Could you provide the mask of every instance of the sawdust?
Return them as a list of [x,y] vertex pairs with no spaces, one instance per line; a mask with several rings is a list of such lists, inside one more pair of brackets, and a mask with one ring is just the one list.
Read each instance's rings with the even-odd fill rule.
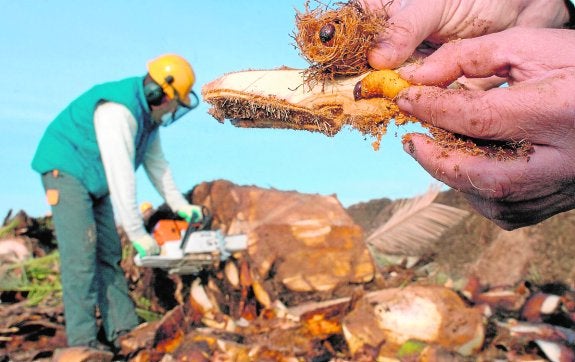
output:
[[[422,126],[427,129],[435,144],[444,149],[440,157],[448,157],[451,151],[458,151],[473,156],[483,156],[501,161],[522,158],[529,160],[529,155],[534,152],[533,145],[529,142],[524,140],[518,141],[499,141],[475,139],[463,135],[452,133],[443,129],[422,123]],[[402,143],[409,145],[410,152],[414,152],[410,134],[403,135]]]

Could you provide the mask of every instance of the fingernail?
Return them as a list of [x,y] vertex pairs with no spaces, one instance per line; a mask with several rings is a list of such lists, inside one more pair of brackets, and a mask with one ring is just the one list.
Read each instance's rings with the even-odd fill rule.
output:
[[412,72],[420,66],[420,63],[417,63],[414,62],[410,63],[398,68],[397,71],[401,73],[406,72],[404,73],[408,73]]
[[415,153],[415,147],[414,143],[409,136],[409,137],[407,137],[402,141],[403,145],[404,151],[412,155]]
[[413,109],[412,105],[408,96],[408,90],[402,90],[398,95],[395,100],[397,105],[400,109],[402,111],[407,113],[411,113]]
[[413,76],[412,75],[420,66],[420,64],[415,63],[411,63],[409,64],[399,68],[396,70],[401,77],[413,84],[412,80]]

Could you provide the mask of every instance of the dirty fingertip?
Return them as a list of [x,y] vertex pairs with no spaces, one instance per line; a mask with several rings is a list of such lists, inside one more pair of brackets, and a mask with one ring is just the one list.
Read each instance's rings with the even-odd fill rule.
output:
[[405,134],[402,139],[403,150],[411,155],[414,155],[415,151],[416,151],[415,146],[415,144],[413,140],[412,134]]

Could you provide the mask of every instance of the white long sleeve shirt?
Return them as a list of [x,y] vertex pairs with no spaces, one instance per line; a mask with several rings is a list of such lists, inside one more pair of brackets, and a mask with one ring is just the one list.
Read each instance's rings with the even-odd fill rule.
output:
[[[137,202],[136,191],[135,155],[135,139],[137,131],[137,122],[129,110],[121,104],[110,102],[106,102],[97,106],[94,115],[94,122],[96,134],[112,202],[115,212],[116,220],[122,225],[131,241],[147,235]],[[165,158],[162,149],[159,133],[147,150],[143,161],[143,165],[147,175],[156,189],[164,199],[171,209],[175,211],[189,204],[176,186],[168,163]]]

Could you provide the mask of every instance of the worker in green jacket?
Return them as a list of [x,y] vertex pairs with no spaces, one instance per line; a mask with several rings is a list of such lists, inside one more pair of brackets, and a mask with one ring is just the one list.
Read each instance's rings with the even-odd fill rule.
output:
[[109,346],[117,341],[118,336],[134,328],[138,323],[133,302],[129,297],[127,283],[120,265],[122,253],[116,222],[122,226],[140,257],[159,253],[158,244],[146,230],[136,200],[136,169],[142,165],[154,186],[172,209],[189,222],[196,222],[202,219],[201,207],[188,203],[176,186],[161,148],[159,125],[168,126],[198,105],[198,98],[192,90],[195,80],[194,70],[185,59],[175,54],[166,54],[148,62],[148,74],[94,86],[71,103],[50,123],[41,140],[32,162],[32,168],[40,173],[48,202],[51,206],[60,255],[67,339],[69,346],[82,346],[101,349],[106,345],[97,340],[96,308],[102,317],[102,323]]

